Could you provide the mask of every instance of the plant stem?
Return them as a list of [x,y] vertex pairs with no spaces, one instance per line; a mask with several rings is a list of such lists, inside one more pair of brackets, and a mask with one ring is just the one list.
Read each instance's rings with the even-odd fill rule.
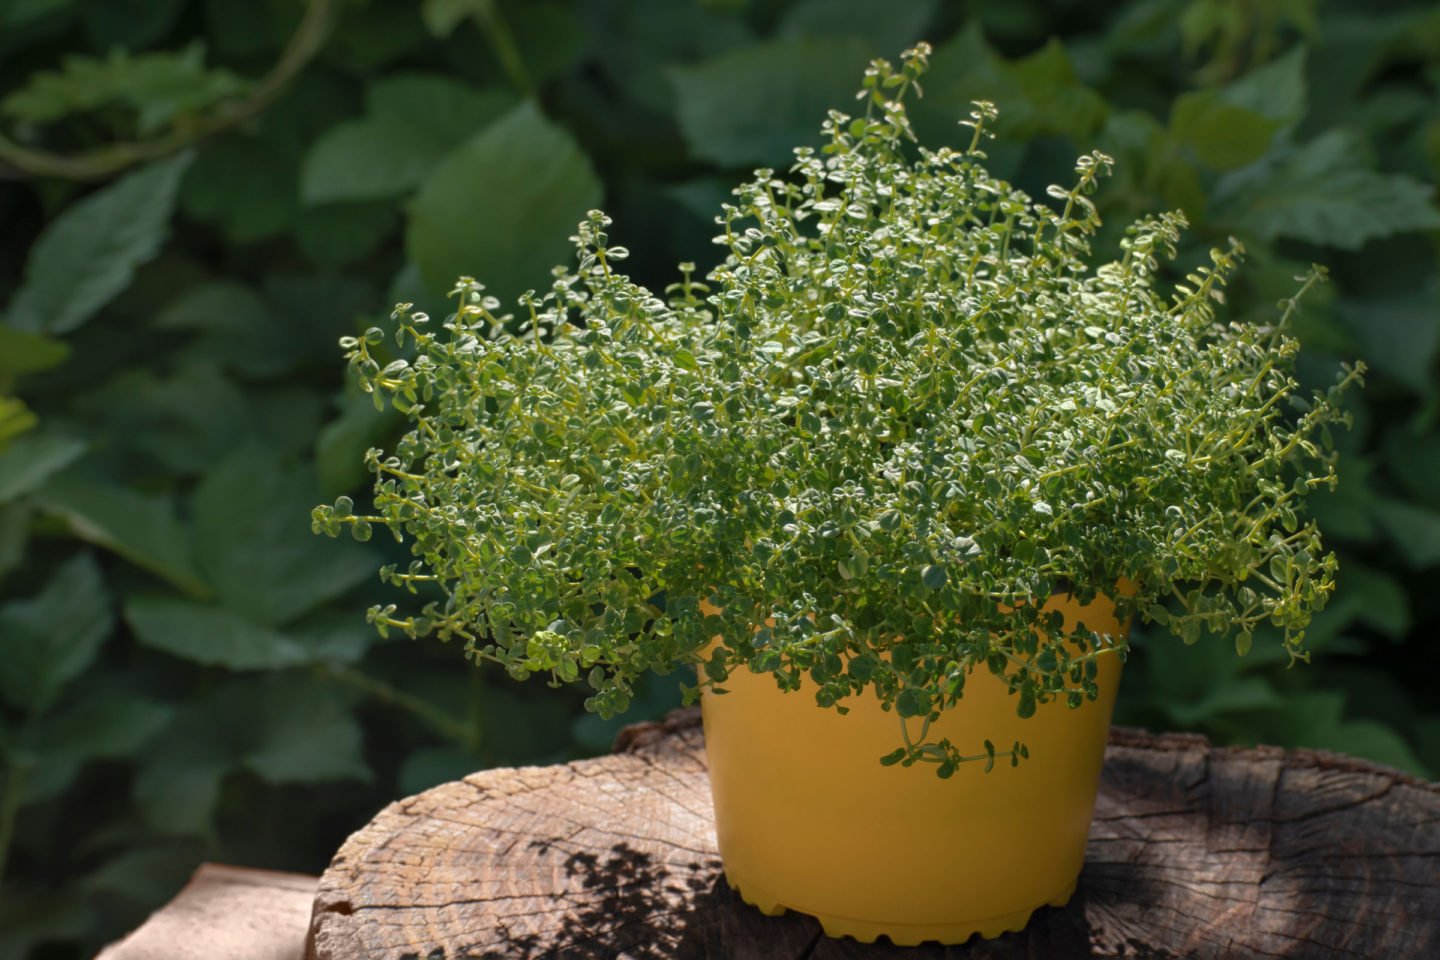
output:
[[425,701],[351,667],[330,665],[321,669],[323,675],[369,694],[382,702],[400,707],[412,713],[444,737],[464,745],[470,745],[474,737],[470,725],[455,718]]
[[279,59],[245,99],[229,106],[221,105],[213,115],[201,117],[184,130],[174,130],[153,140],[124,141],[72,155],[64,155],[28,148],[0,135],[0,179],[16,179],[23,175],[79,180],[96,180],[106,178],[132,166],[172,155],[202,139],[231,128],[255,116],[270,105],[290,82],[317,54],[327,35],[335,0],[310,0],[304,16]]

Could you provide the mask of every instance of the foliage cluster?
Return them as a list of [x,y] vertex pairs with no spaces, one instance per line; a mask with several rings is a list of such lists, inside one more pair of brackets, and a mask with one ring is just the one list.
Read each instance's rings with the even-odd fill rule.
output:
[[[609,718],[628,708],[635,683],[649,671],[705,662],[705,685],[721,689],[732,668],[768,672],[788,691],[810,678],[820,705],[839,707],[869,687],[902,719],[932,720],[962,697],[967,676],[981,666],[1008,684],[1023,718],[1056,697],[1076,706],[1095,695],[1096,660],[1124,641],[1075,624],[1060,644],[1060,615],[1039,613],[1054,593],[1117,595],[1123,620],[1137,611],[1192,644],[1208,629],[1248,654],[1256,627],[1276,626],[1291,660],[1303,658],[1304,629],[1332,591],[1335,562],[1303,508],[1312,487],[1335,487],[1332,424],[1353,368],[1326,395],[1296,397],[1291,298],[1276,326],[1225,322],[1215,312],[1240,250],[1216,251],[1168,298],[1155,288],[1160,258],[1174,254],[1184,219],[1171,213],[1133,223],[1115,259],[1088,266],[1100,218],[1092,197],[1113,161],[1099,151],[1079,158],[1074,186],[1047,189],[1055,208],[992,176],[983,165],[994,104],[977,101],[968,149],[917,147],[904,98],[919,87],[931,49],[921,43],[897,70],[880,58],[866,72],[860,117],[829,111],[821,150],[799,147],[790,179],[762,167],[716,218],[727,257],[699,284],[686,263],[669,304],[617,271],[630,252],[609,242],[610,219],[593,210],[575,235],[577,268],[556,267],[548,292],[523,294],[519,320],[467,277],[440,337],[428,331],[429,316],[400,305],[395,342],[416,352],[381,367],[369,349],[385,335],[379,326],[341,343],[364,392],[385,398],[411,422],[392,455],[370,449],[376,515],[356,515],[351,497],[315,509],[314,530],[368,539],[383,524],[419,559],[381,575],[398,588],[439,587],[420,615],[397,618],[394,604],[369,611],[381,631],[462,640],[471,659],[566,683],[588,674],[589,708]],[[984,739],[971,744],[906,742],[892,760],[934,762],[945,777]]]
[[[786,165],[869,60],[929,38],[937,52],[911,119],[923,143],[951,143],[972,99],[993,100],[1001,110],[990,162],[1033,195],[1069,178],[1074,156],[1097,146],[1117,162],[1098,205],[1097,250],[1118,250],[1125,225],[1148,210],[1182,209],[1191,225],[1174,262],[1192,265],[1237,236],[1247,261],[1226,292],[1232,320],[1268,325],[1309,262],[1329,264],[1332,276],[1294,320],[1302,394],[1327,385],[1341,357],[1368,363],[1367,389],[1346,399],[1356,429],[1339,435],[1341,485],[1309,499],[1341,561],[1333,598],[1306,631],[1314,668],[1285,672],[1284,644],[1259,632],[1246,659],[1221,643],[1138,643],[1120,720],[1202,730],[1222,740],[1340,748],[1431,774],[1440,771],[1440,719],[1428,681],[1440,663],[1424,637],[1440,620],[1431,583],[1440,556],[1437,211],[1427,185],[1440,171],[1440,17],[1429,3],[1388,0],[1360,10],[1339,0],[1141,0],[1123,5],[841,0],[530,0],[256,0],[25,0],[0,7],[0,679],[0,956],[81,957],[143,918],[203,857],[317,872],[343,837],[388,799],[485,764],[553,760],[605,747],[614,727],[582,714],[579,697],[457,669],[452,650],[378,639],[354,609],[387,599],[374,567],[413,559],[385,536],[343,548],[309,535],[309,507],[361,488],[365,449],[394,446],[404,424],[374,408],[335,368],[334,342],[380,323],[374,305],[409,300],[440,317],[454,276],[481,276],[504,304],[545,283],[578,219],[603,204],[636,281],[661,291],[681,258],[714,266],[712,214],[753,168]],[[639,686],[632,718],[674,702],[662,685]],[[403,354],[376,344],[381,368]]]

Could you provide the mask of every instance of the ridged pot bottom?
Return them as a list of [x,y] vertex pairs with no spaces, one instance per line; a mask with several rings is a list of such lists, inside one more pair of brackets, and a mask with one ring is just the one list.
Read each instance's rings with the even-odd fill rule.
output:
[[1046,906],[1064,907],[1075,893],[1076,884],[1072,883],[1056,895],[1025,909],[997,916],[921,924],[900,924],[827,914],[784,902],[766,893],[761,887],[736,877],[726,869],[726,881],[746,903],[755,907],[765,916],[778,916],[790,911],[814,917],[821,925],[826,935],[833,938],[851,937],[862,943],[873,943],[883,935],[899,946],[917,946],[930,940],[949,945],[962,944],[977,934],[984,940],[1023,930],[1036,910]]

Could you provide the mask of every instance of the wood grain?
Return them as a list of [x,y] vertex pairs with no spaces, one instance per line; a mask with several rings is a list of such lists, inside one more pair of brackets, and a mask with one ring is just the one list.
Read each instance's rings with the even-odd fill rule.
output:
[[553,767],[485,771],[393,804],[346,842],[321,880],[306,944],[308,960],[480,960],[557,958],[837,960],[843,958],[1188,957],[1440,958],[1440,786],[1364,762],[1319,752],[1211,747],[1202,737],[1113,731],[1080,889],[1068,907],[1038,911],[1025,932],[957,947],[906,948],[823,938],[816,922],[800,915],[765,918],[734,896],[719,875],[699,715],[683,710],[661,723],[627,729],[612,756]]

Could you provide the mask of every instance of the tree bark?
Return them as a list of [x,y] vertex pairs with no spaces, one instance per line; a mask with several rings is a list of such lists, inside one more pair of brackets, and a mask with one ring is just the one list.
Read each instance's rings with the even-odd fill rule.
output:
[[1370,763],[1321,752],[1212,747],[1203,737],[1113,730],[1080,888],[1068,907],[1039,909],[1024,932],[962,946],[905,948],[825,938],[814,920],[793,913],[769,919],[739,900],[720,875],[698,712],[681,710],[662,723],[629,728],[618,738],[616,755],[559,766],[485,771],[393,804],[346,842],[321,880],[306,945],[307,960],[452,960],[570,958],[791,960],[795,958],[996,958],[1187,957],[1440,958],[1440,786]]

